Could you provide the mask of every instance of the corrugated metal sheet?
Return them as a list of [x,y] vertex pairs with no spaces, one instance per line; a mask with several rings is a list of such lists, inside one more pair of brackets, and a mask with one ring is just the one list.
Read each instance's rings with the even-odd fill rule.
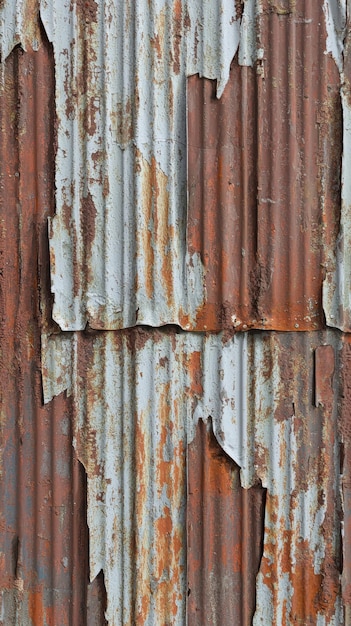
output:
[[342,85],[341,94],[343,117],[343,146],[342,169],[342,190],[340,228],[337,244],[332,251],[331,260],[332,268],[324,283],[323,302],[328,325],[337,327],[350,333],[351,327],[351,295],[350,218],[351,192],[349,172],[350,168],[351,138],[351,115],[350,96],[351,92],[350,85],[351,78],[350,57],[350,6],[348,2],[341,3],[329,3],[328,35],[327,48],[334,58],[339,70]]
[[324,307],[327,324],[348,331],[348,293],[349,10],[347,0],[247,0],[243,2],[167,0],[133,1],[4,0],[0,2],[1,228],[0,268],[1,482],[0,623],[12,626],[81,625],[142,626],[310,624],[333,626],[350,623],[350,466],[349,439],[350,337],[324,325]]
[[186,238],[187,193],[186,188],[186,75],[196,73],[218,79],[217,95],[221,95],[229,76],[230,64],[241,39],[242,45],[240,56],[243,63],[252,63],[255,39],[252,32],[255,1],[245,2],[246,21],[240,22],[237,4],[214,0],[190,2],[157,0],[136,3],[126,0],[118,6],[114,2],[96,3],[42,1],[41,14],[49,39],[53,42],[57,80],[56,99],[58,122],[58,148],[56,162],[56,215],[50,226],[52,289],[55,296],[53,316],[63,330],[83,330],[87,325],[99,329],[115,329],[141,324],[156,326],[174,322],[188,329],[197,326],[198,310],[203,308],[205,297],[202,260],[198,252],[189,254]]
[[234,59],[228,84],[220,100],[215,97],[215,84],[193,76],[188,83],[188,159],[189,181],[188,241],[191,253],[200,255],[204,265],[207,305],[204,316],[208,328],[219,329],[231,325],[239,330],[252,327],[282,330],[312,330],[323,327],[322,284],[327,267],[328,251],[334,250],[339,226],[340,182],[340,157],[342,149],[342,123],[339,72],[332,57],[326,54],[326,30],[322,2],[299,0],[292,3],[263,2],[262,14],[259,19],[259,34],[262,56],[255,68],[242,68]]
[[[267,490],[264,519],[263,550],[257,582],[254,624],[313,623],[340,624],[342,619],[340,537],[341,533],[340,462],[337,409],[339,393],[336,371],[341,337],[336,331],[317,333],[250,333],[231,336],[136,329],[122,332],[75,333],[72,337],[72,389],[75,411],[75,448],[88,474],[88,521],[90,533],[90,568],[91,578],[103,568],[107,593],[107,621],[113,626],[125,624],[184,624],[187,595],[185,537],[186,495],[186,448],[194,439],[199,419],[213,418],[213,429],[220,446],[240,468],[241,486],[246,489],[261,484]],[[189,563],[195,600],[211,586],[214,594],[206,596],[215,624],[223,624],[222,615],[233,615],[245,625],[255,605],[253,597],[242,612],[242,588],[237,584],[237,595],[220,594],[221,584],[234,585],[236,561],[225,561],[239,548],[233,520],[233,536],[221,534],[222,550],[217,556],[216,581],[210,555],[216,545],[216,530],[211,512],[211,482],[201,486],[201,475],[196,477],[206,506],[202,528],[191,504],[188,510],[190,538],[201,533],[202,553],[190,551]],[[218,497],[219,516],[226,512],[226,502],[238,496],[230,471],[223,466],[227,488]],[[189,464],[190,501],[197,481]],[[249,533],[249,515],[244,509],[240,522]],[[257,553],[249,566],[254,577],[257,566]],[[216,607],[210,598],[221,596],[221,606]],[[257,507],[253,524],[260,529]],[[244,538],[240,550],[250,552]],[[192,447],[188,463],[195,458]],[[189,618],[195,608],[191,600]],[[59,363],[53,360],[61,377]],[[196,567],[202,574],[195,576]]]
[[223,451],[212,432],[210,419],[206,424],[201,419],[197,425],[195,437],[188,447],[188,501],[187,505],[188,583],[188,624],[192,626],[214,626],[251,625],[256,605],[256,580],[262,556],[264,524],[265,491],[260,485],[247,490],[242,488],[240,482],[240,469]]
[[[134,8],[127,0],[122,11],[110,5],[56,3],[43,1],[41,14],[55,52],[57,80],[58,148],[56,163],[57,214],[51,224],[52,287],[55,297],[53,316],[63,330],[83,330],[87,323],[93,328],[113,329],[142,324],[156,326],[174,322],[185,329],[268,328],[280,330],[311,330],[322,327],[324,318],[321,303],[322,282],[334,249],[339,225],[338,213],[342,122],[339,72],[331,56],[324,54],[328,45],[323,3],[298,1],[281,10],[280,4],[245,2],[243,20],[233,4],[165,2]],[[188,90],[189,109],[188,128],[189,211],[187,216],[186,185],[186,76],[195,73],[218,79],[217,86],[192,78]],[[239,53],[229,76],[229,67],[240,41]]]
[[342,442],[341,471],[342,483],[342,498],[344,519],[343,526],[343,568],[342,575],[343,597],[345,609],[345,624],[350,623],[351,617],[351,439],[350,416],[351,388],[351,338],[349,334],[345,338],[342,353],[342,368],[343,390],[341,404],[341,414],[340,427]]
[[28,46],[25,54],[17,47],[2,67],[2,81],[0,89],[0,121],[1,125],[0,156],[0,372],[1,383],[0,404],[0,435],[1,447],[0,470],[1,507],[0,516],[0,623],[6,626],[38,626],[83,624],[85,617],[88,580],[88,538],[86,520],[86,494],[84,473],[72,447],[71,401],[62,395],[43,407],[41,374],[40,341],[41,329],[38,293],[49,303],[50,293],[47,235],[47,217],[53,210],[53,153],[51,135],[53,121],[52,102],[54,82],[52,56],[49,45],[42,41],[36,53]]

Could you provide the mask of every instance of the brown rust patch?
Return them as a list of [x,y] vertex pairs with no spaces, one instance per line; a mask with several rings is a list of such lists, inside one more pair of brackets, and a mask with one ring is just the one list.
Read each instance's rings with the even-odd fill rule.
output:
[[25,25],[22,35],[25,38],[21,40],[21,44],[28,50],[32,50],[41,44],[42,39],[40,19],[39,16],[39,0],[26,0],[23,7],[24,10],[23,15],[23,22]]
[[139,94],[137,85],[135,85],[133,97],[129,97],[125,102],[113,102],[113,105],[111,113],[111,129],[114,133],[116,137],[116,140],[123,149],[127,147],[132,141],[134,137],[134,127],[136,111],[139,109]]
[[[92,261],[92,251],[94,243],[96,231],[96,223],[97,211],[91,194],[88,191],[87,195],[82,197],[81,202],[81,211],[80,209],[81,225],[80,223],[82,241],[84,242],[83,255],[83,264],[85,280],[89,283],[93,280],[94,267]],[[78,271],[82,271],[79,268]]]
[[[161,281],[166,293],[168,305],[171,305],[172,291],[172,261],[171,257],[172,237],[174,238],[174,230],[169,224],[169,203],[168,178],[159,167],[153,156],[150,163],[144,159],[140,152],[136,150],[136,169],[141,172],[142,182],[142,193],[143,227],[138,228],[138,235],[145,264],[145,275],[141,283],[145,287],[148,298],[152,299],[154,291],[154,284],[155,278]],[[155,254],[157,250],[157,259],[161,260],[160,274],[158,276],[158,269],[155,265]]]
[[315,351],[315,406],[317,407],[321,406],[329,409],[332,407],[334,391],[333,386],[333,380],[335,368],[335,359],[334,350],[331,345],[325,345],[323,346],[319,346]]
[[[0,99],[1,156],[0,217],[0,317],[1,439],[5,444],[1,449],[2,477],[8,487],[8,506],[2,509],[5,542],[9,547],[1,557],[1,578],[11,584],[9,592],[17,603],[17,620],[50,626],[85,623],[85,589],[88,573],[88,545],[84,532],[86,520],[83,503],[86,485],[82,476],[76,473],[77,462],[72,446],[71,420],[73,411],[71,400],[62,394],[44,407],[42,395],[41,364],[41,331],[56,328],[50,317],[50,282],[47,219],[54,214],[54,108],[55,90],[53,49],[47,40],[43,29],[39,29],[38,51],[33,52],[29,41],[26,53],[16,48],[6,60]],[[6,605],[1,619],[7,625],[16,621],[8,614]],[[28,21],[37,17],[36,4],[28,2],[25,9],[33,8],[33,14],[26,17]],[[13,537],[16,544],[10,549]]]
[[275,13],[278,15],[290,15],[295,11],[296,7],[296,0],[268,0],[268,7],[270,11]]
[[183,26],[182,6],[183,4],[182,0],[174,0],[172,11],[172,29],[173,35],[172,39],[173,47],[172,55],[173,59],[173,72],[178,75],[181,70],[181,46]]
[[98,3],[94,0],[75,0],[78,9],[83,16],[85,22],[88,23],[97,22]]

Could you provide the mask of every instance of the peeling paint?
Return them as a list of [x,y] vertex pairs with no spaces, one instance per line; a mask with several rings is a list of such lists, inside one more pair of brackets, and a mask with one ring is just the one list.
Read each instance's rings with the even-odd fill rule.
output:
[[[333,376],[334,369],[316,360],[321,401],[316,408],[312,394],[316,349],[324,345],[328,353],[333,350],[337,371],[340,335],[334,331],[315,333],[245,333],[232,336],[155,330],[134,329],[117,333],[77,333],[72,336],[74,363],[75,448],[88,473],[88,519],[90,532],[91,578],[103,569],[107,594],[107,619],[111,625],[131,623],[157,624],[158,606],[162,606],[162,623],[171,614],[173,624],[183,625],[186,593],[184,538],[186,494],[185,470],[186,448],[194,439],[199,420],[207,421],[211,415],[214,434],[221,447],[240,468],[241,485],[245,490],[260,484],[267,490],[262,560],[257,580],[257,602],[253,624],[293,623],[296,616],[303,623],[339,624],[342,616],[339,533],[341,504],[339,498],[338,380]],[[301,585],[301,571],[306,578],[306,585]],[[156,556],[155,545],[163,546]],[[145,591],[152,585],[152,597]]]
[[351,208],[351,187],[349,174],[350,166],[351,142],[351,108],[350,85],[351,81],[350,66],[350,10],[346,0],[325,0],[324,7],[328,35],[326,52],[332,55],[339,70],[341,86],[340,93],[343,115],[343,143],[341,187],[341,211],[339,236],[336,247],[329,255],[329,267],[323,287],[323,303],[327,324],[347,332],[351,331],[351,262],[350,251],[351,247],[350,230]]
[[0,59],[3,63],[12,51],[15,46],[20,44],[25,51],[28,47],[34,51],[38,50],[41,39],[37,17],[39,10],[39,0],[3,0],[0,6]]
[[[173,323],[193,329],[206,297],[203,263],[199,255],[192,256],[187,252],[186,119],[186,77],[193,72],[217,80],[217,97],[221,96],[228,81],[231,62],[239,47],[243,65],[253,64],[255,59],[255,13],[259,4],[251,0],[245,2],[242,21],[233,2],[197,2],[154,0],[135,3],[127,0],[118,9],[112,1],[96,7],[93,22],[81,18],[81,4],[41,0],[41,15],[49,40],[53,43],[56,67],[56,104],[58,124],[58,147],[56,161],[56,199],[57,213],[50,225],[50,240],[52,264],[53,317],[63,330],[84,330],[87,324],[94,329],[116,329],[144,324],[157,326]],[[96,208],[94,236],[89,246],[83,226],[84,212],[81,200],[89,195]],[[153,231],[154,224],[164,223],[163,230]]]

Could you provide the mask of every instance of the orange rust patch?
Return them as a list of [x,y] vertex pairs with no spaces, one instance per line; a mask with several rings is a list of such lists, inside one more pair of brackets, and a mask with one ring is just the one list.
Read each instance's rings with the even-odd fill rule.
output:
[[201,356],[201,352],[195,351],[187,356],[186,363],[187,370],[190,380],[190,391],[192,396],[195,395],[200,396],[203,394],[202,377]]
[[160,280],[165,288],[168,306],[171,302],[172,290],[172,269],[171,256],[169,248],[175,231],[169,225],[169,207],[168,178],[157,165],[156,159],[152,157],[150,164],[137,149],[136,153],[137,169],[142,173],[142,203],[144,227],[139,229],[143,256],[145,260],[145,275],[142,282],[145,286],[147,295],[151,299],[153,295],[155,267],[155,254],[157,250],[157,258],[162,260]]
[[291,569],[290,565],[292,587],[294,590],[290,615],[291,623],[312,624],[316,624],[318,612],[322,609],[321,602],[321,595],[322,575],[315,573],[313,562],[314,554],[307,541],[303,541],[297,545],[297,562]]
[[43,599],[43,593],[42,589],[39,591],[34,591],[29,593],[29,598],[28,603],[29,609],[29,614],[30,618],[35,625],[43,624],[44,620]]

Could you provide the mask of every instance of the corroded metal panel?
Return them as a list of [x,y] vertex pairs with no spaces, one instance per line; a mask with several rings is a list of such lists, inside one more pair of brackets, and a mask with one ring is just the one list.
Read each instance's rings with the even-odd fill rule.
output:
[[351,331],[351,258],[350,254],[351,246],[350,209],[351,203],[350,165],[351,143],[351,68],[350,64],[351,54],[350,6],[348,1],[339,2],[325,2],[325,9],[327,17],[328,30],[327,51],[334,59],[339,70],[342,87],[341,96],[343,115],[343,140],[341,206],[340,229],[337,244],[331,251],[330,258],[331,268],[325,278],[323,293],[323,302],[327,324],[347,332]]
[[[207,330],[259,328],[281,330],[313,330],[323,327],[322,284],[326,272],[330,277],[339,224],[340,168],[342,121],[339,71],[331,55],[325,54],[330,45],[330,14],[322,3],[297,1],[292,3],[246,2],[240,10],[239,4],[187,2],[133,4],[126,0],[124,10],[93,2],[62,5],[42,0],[41,16],[55,52],[57,80],[58,146],[56,161],[57,214],[50,225],[52,289],[55,297],[53,316],[63,330],[104,329],[117,329],[144,323],[154,327],[174,322],[187,330]],[[188,140],[186,126],[186,75],[196,74],[217,79],[216,85],[193,77],[188,86]],[[187,211],[187,156],[189,203]]]
[[[64,394],[54,398],[50,404],[43,406],[41,371],[41,331],[52,327],[40,309],[39,300],[40,291],[48,310],[50,302],[49,259],[47,240],[47,218],[53,211],[54,160],[52,134],[54,119],[52,107],[54,88],[53,57],[48,41],[38,40],[33,51],[28,37],[25,53],[18,46],[3,64],[0,88],[0,376],[1,383],[0,402],[0,502],[0,623],[4,626],[46,626],[59,624],[65,626],[84,623],[86,606],[88,540],[86,520],[86,495],[84,473],[72,447],[71,403]],[[35,30],[28,27],[27,34]]]
[[222,450],[212,432],[210,420],[206,423],[199,419],[193,441],[189,444],[188,455],[187,537],[188,603],[187,613],[189,626],[251,626],[256,604],[256,578],[261,561],[264,530],[265,489],[258,485],[246,490],[240,486],[240,469]]
[[242,68],[234,59],[229,81],[220,100],[215,97],[214,84],[194,76],[188,80],[188,179],[189,194],[188,235],[191,254],[199,253],[204,265],[207,306],[200,314],[199,321],[205,317],[208,329],[233,325],[238,330],[254,327],[281,330],[312,330],[323,327],[322,286],[329,251],[334,251],[339,225],[340,185],[340,160],[342,148],[342,123],[339,72],[332,57],[325,54],[327,36],[322,2],[299,0],[292,3],[262,2],[262,13],[259,18],[259,56],[256,67]]
[[[246,490],[260,483],[266,491],[262,556],[256,582],[256,605],[252,624],[314,623],[341,624],[343,612],[341,593],[341,543],[340,456],[338,426],[339,379],[334,374],[339,368],[340,334],[336,331],[305,333],[238,333],[233,336],[156,330],[134,329],[121,332],[74,333],[72,339],[72,392],[75,406],[75,448],[88,474],[88,520],[90,532],[90,565],[92,577],[103,568],[107,593],[107,619],[112,626],[132,623],[155,624],[184,624],[187,588],[185,540],[186,488],[185,466],[188,446],[190,463],[199,420],[212,419],[214,433],[222,449],[240,468],[241,487]],[[210,582],[212,561],[204,556],[202,576],[194,577],[190,594],[199,597]],[[235,614],[241,591],[239,586],[238,596],[224,595],[219,612]],[[231,474],[228,469],[226,490],[217,500],[223,514],[230,503]],[[217,538],[203,517],[203,541],[212,551]],[[210,498],[211,484],[198,478],[203,498]],[[195,523],[199,516],[189,504],[188,524]],[[192,491],[196,481],[189,466],[188,472]],[[245,620],[255,605],[251,596]],[[202,559],[190,549],[188,559]],[[51,360],[57,368],[57,377],[61,376],[60,363]],[[222,535],[223,549],[231,539]],[[223,575],[222,562],[218,566],[218,576]]]
[[239,46],[242,64],[252,64],[256,58],[254,21],[256,1],[248,0],[243,10],[240,3],[222,1],[150,0],[101,3],[41,0],[41,15],[47,34],[54,47],[56,71],[56,100],[58,140],[56,163],[56,215],[50,224],[52,290],[55,298],[53,316],[63,330],[84,330],[87,324],[94,329],[118,329],[140,324],[155,326],[176,323],[186,329],[198,327],[197,318],[205,302],[203,261],[199,252],[190,253],[187,246],[186,103],[186,75],[197,73],[217,80],[217,97],[222,94],[229,76],[230,64]]
[[[2,0],[0,7],[0,61],[3,62],[8,56],[16,45],[20,44],[24,49],[29,45],[32,50],[36,50],[39,45],[40,38],[38,21],[35,18],[35,13],[39,11],[38,0]],[[5,69],[2,64],[1,70]]]

